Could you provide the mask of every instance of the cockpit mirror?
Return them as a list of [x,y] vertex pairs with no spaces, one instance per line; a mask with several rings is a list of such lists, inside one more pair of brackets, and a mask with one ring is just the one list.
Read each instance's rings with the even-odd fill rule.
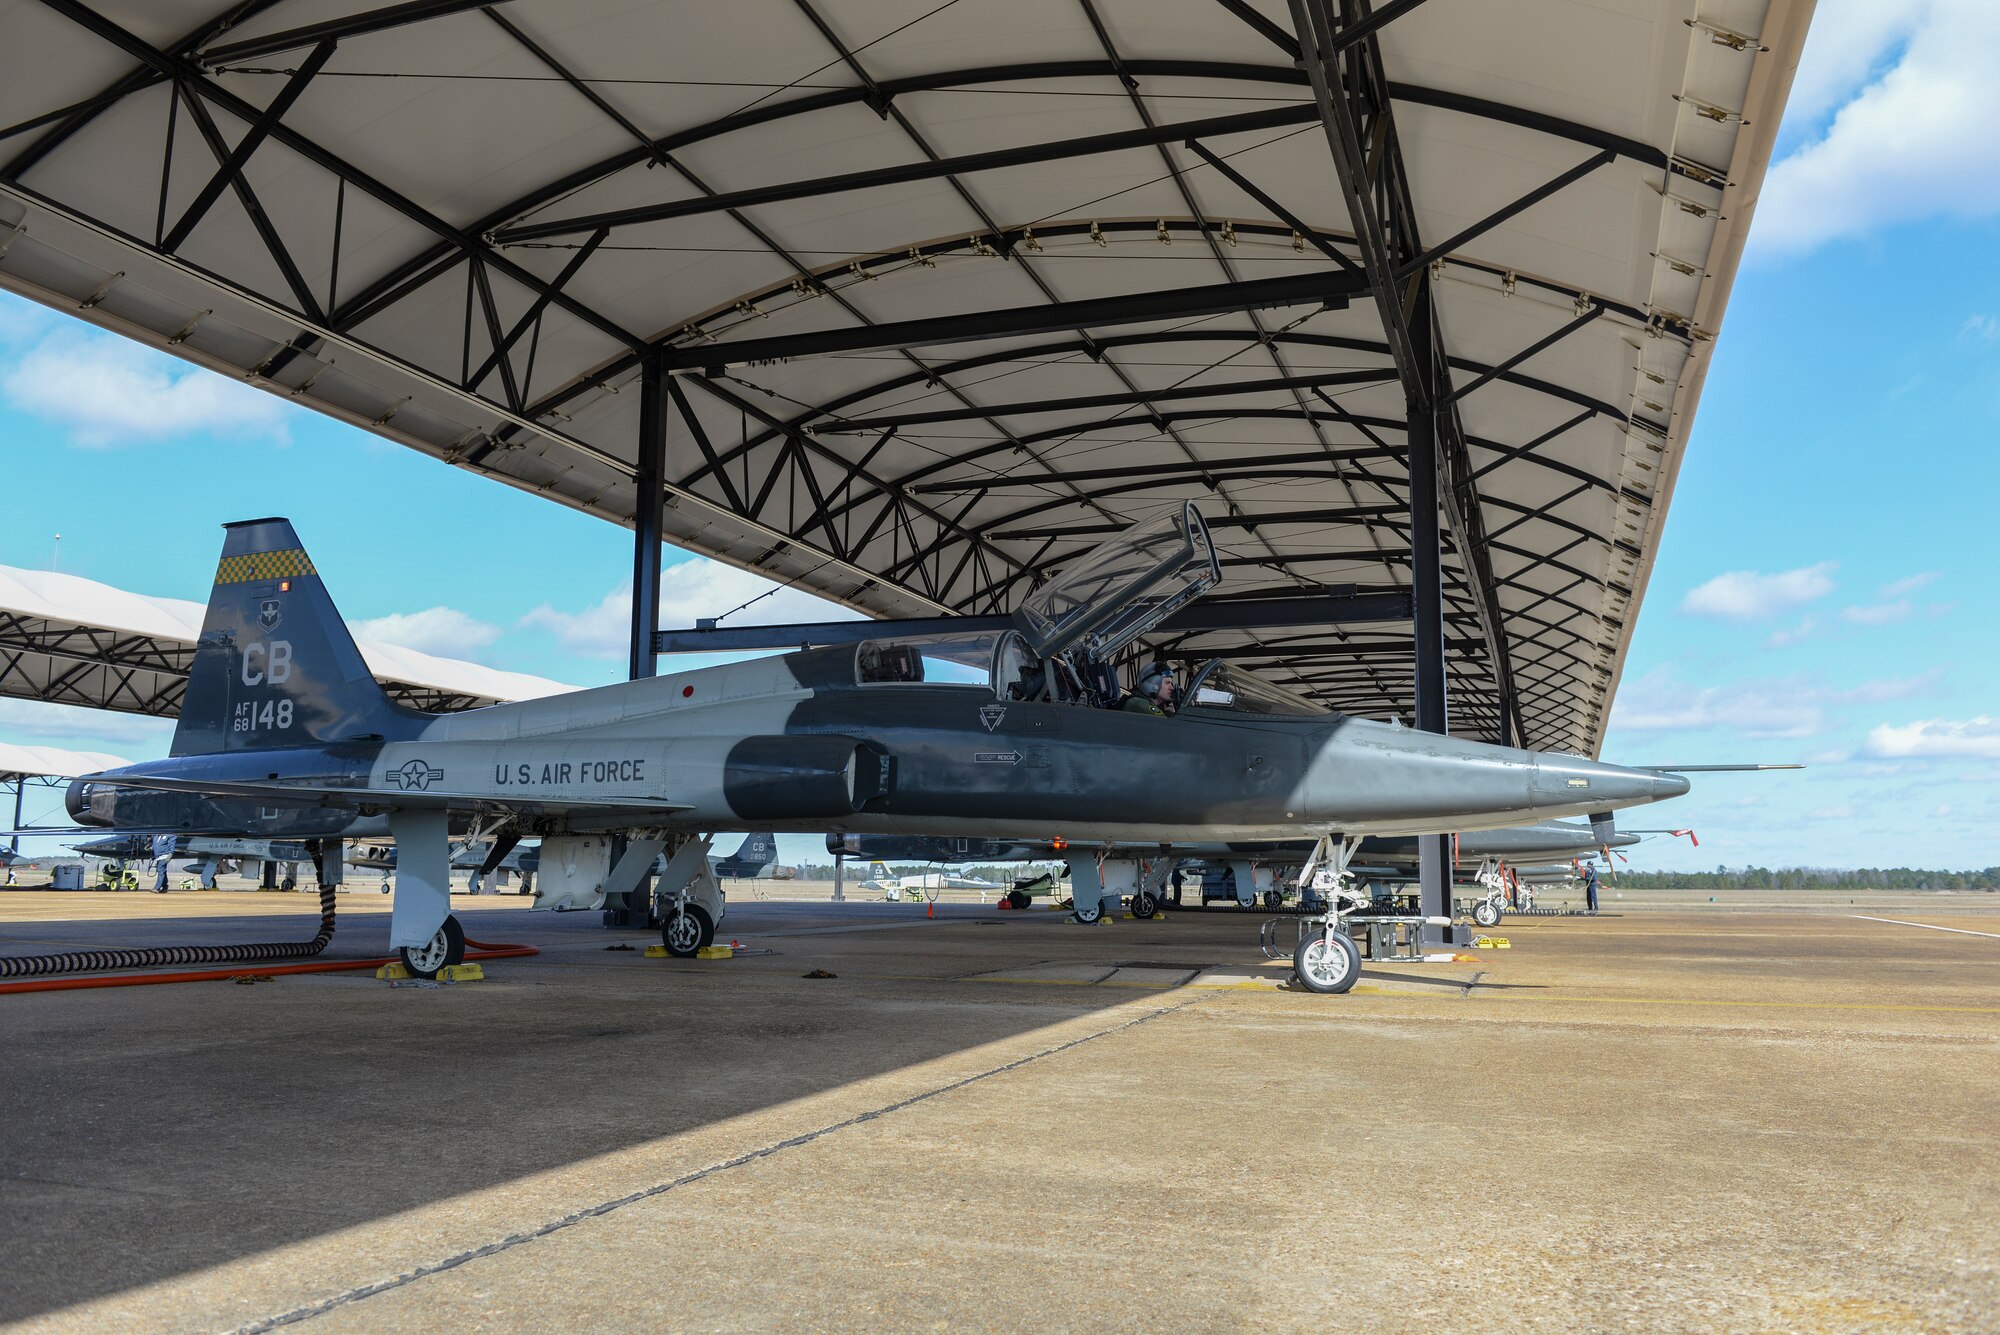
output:
[[1191,500],[1108,541],[1070,563],[1058,575],[1025,598],[1014,612],[1015,626],[1034,654],[1046,658],[1080,647],[1099,659],[1108,659],[1182,607],[1203,595],[1220,581],[1220,566],[1207,529]]

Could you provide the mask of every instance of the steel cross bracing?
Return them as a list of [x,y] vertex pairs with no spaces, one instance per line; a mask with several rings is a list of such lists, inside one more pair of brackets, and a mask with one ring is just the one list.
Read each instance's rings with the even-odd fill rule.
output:
[[[451,459],[507,477],[513,458],[549,457],[534,486],[604,514],[621,503],[602,489],[564,492],[563,451],[588,447],[565,429],[572,417],[637,386],[643,364],[665,369],[666,427],[677,432],[659,494],[701,516],[733,516],[765,545],[729,558],[792,579],[831,580],[835,595],[864,604],[894,588],[939,611],[989,612],[1149,501],[1193,487],[1206,494],[1231,569],[1304,592],[1324,582],[1327,562],[1368,562],[1396,581],[1408,566],[1406,420],[1340,402],[1347,390],[1401,374],[1408,349],[1393,326],[1379,340],[1267,321],[1260,311],[1342,310],[1428,286],[1437,272],[1576,302],[1575,315],[1491,364],[1436,353],[1447,522],[1441,545],[1443,616],[1450,627],[1444,667],[1466,720],[1487,733],[1563,745],[1576,735],[1579,680],[1604,673],[1597,654],[1623,627],[1577,592],[1611,584],[1575,556],[1597,538],[1563,507],[1630,490],[1547,449],[1589,422],[1634,425],[1627,410],[1533,373],[1531,360],[1604,320],[1685,342],[1690,321],[1586,293],[1550,275],[1514,274],[1460,248],[1616,159],[1702,180],[1651,143],[1470,95],[1386,80],[1375,37],[1417,0],[1326,14],[1323,51],[1350,72],[1357,117],[1377,137],[1400,102],[1576,144],[1582,158],[1429,250],[1416,243],[1410,187],[1395,152],[1370,159],[1384,234],[1402,247],[1367,264],[1374,228],[1309,222],[1283,203],[1289,187],[1208,140],[1315,126],[1325,117],[1296,37],[1248,3],[1218,4],[1277,48],[1277,62],[1128,58],[1095,0],[1076,0],[1099,56],[876,77],[821,6],[793,1],[853,87],[811,88],[651,138],[589,71],[571,68],[534,29],[529,6],[408,3],[222,42],[270,5],[246,4],[157,49],[75,0],[42,0],[137,63],[102,91],[0,132],[25,143],[0,174],[29,197],[35,168],[120,100],[169,82],[161,181],[193,159],[202,187],[194,205],[166,210],[145,246],[170,252],[233,196],[285,281],[269,298],[298,312],[298,334],[255,370],[268,379],[315,362],[336,339],[354,343],[402,306],[462,287],[463,345],[451,381],[503,412],[448,451]],[[629,147],[541,182],[475,220],[446,221],[312,141],[286,120],[324,82],[342,40],[454,17],[499,28],[622,133]],[[729,302],[633,329],[600,313],[578,285],[629,227],[725,217],[782,266],[781,275]],[[900,100],[929,91],[1088,78],[1113,80],[1137,121],[1133,128],[976,153],[939,153]],[[717,190],[677,156],[730,135],[860,103],[904,135],[919,161]],[[797,253],[754,211],[785,200],[842,198],[923,180],[945,182],[965,207],[963,237],[887,238],[879,249],[832,261]],[[991,172],[1135,149],[1154,153],[1185,213],[1156,218],[1012,217],[981,194]],[[1132,237],[1193,237],[1224,281],[1074,300],[1043,272],[1043,241]],[[911,320],[876,320],[855,286],[912,267],[973,258],[1013,266],[1041,302]],[[321,290],[304,278],[305,247],[270,220],[246,170],[267,142],[294,152],[338,181],[333,266]],[[370,196],[434,239],[341,294],[339,231],[349,194]],[[903,367],[815,402],[787,403],[759,382],[760,360],[838,356],[889,352]],[[1468,434],[1455,408],[1494,384],[1566,404],[1568,420],[1520,444]],[[1220,79],[1313,100],[1222,116],[1155,116],[1147,80]],[[684,200],[623,210],[563,210],[562,198],[639,165],[666,169],[696,191]],[[1107,389],[991,401],[972,387],[981,374],[1085,362],[1105,370]],[[1236,239],[1294,236],[1326,263],[1288,279],[1243,278],[1231,258]],[[538,365],[544,330],[554,318],[585,324],[616,349],[589,369]],[[1216,453],[1199,432],[1260,422],[1301,424],[1316,447]],[[1124,361],[1206,342],[1216,357],[1172,385],[1149,390]],[[829,300],[846,322],[760,340],[740,333],[772,310]],[[232,66],[281,55],[292,64],[262,107],[219,86]],[[1196,178],[1243,186],[1273,220],[1217,218]],[[1239,489],[1318,481],[1329,503],[1263,511]],[[1340,631],[1313,657],[1305,640],[1287,670],[1338,675],[1381,656],[1334,654]],[[1495,476],[1548,475],[1562,485],[1526,505],[1492,494]],[[1296,371],[1287,354],[1337,350],[1365,359],[1354,371]],[[1363,712],[1399,712],[1407,686],[1392,673],[1367,678],[1378,696]],[[946,395],[955,406],[896,407],[884,397],[921,388]],[[630,480],[643,470],[636,450],[589,455]],[[1079,440],[1098,446],[1104,466],[1079,465],[1063,451]],[[1249,356],[1268,368],[1234,383],[1214,376]],[[526,263],[536,247],[565,249],[558,271]],[[924,428],[977,427],[975,438],[941,443]],[[1011,488],[1034,499],[994,505]],[[1158,328],[1163,319],[1215,327]]]
[[[192,644],[98,626],[60,623],[0,611],[0,696],[163,717],[177,717],[194,651]],[[429,711],[451,712],[493,702],[489,699],[445,688],[384,679],[384,691],[398,703]]]

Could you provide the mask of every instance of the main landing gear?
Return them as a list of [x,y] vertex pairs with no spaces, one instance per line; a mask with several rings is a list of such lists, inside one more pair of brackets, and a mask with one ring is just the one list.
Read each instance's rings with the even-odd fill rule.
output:
[[448,915],[433,938],[420,948],[400,947],[399,953],[403,966],[414,978],[433,979],[446,967],[463,963],[466,949],[466,938],[462,927],[455,916]]
[[681,958],[694,958],[701,948],[712,944],[715,936],[715,923],[706,910],[700,905],[680,897],[667,914],[662,930],[663,943],[671,955]]

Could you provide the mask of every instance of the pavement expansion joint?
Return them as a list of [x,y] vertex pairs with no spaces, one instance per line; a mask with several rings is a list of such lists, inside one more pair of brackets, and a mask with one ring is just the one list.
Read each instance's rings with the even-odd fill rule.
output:
[[785,1139],[778,1140],[661,1183],[565,1214],[534,1228],[525,1230],[309,1304],[238,1326],[235,1335],[251,1335],[306,1321],[364,1300],[550,1236],[567,1229],[742,1166],[768,1158],[984,1082],[1109,1037],[1113,1037],[1200,1003],[1204,997],[1192,996],[1116,1024]]

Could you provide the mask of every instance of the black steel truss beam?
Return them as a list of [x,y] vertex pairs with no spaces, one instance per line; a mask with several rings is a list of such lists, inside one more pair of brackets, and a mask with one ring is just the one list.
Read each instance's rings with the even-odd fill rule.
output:
[[[743,627],[704,627],[660,631],[654,639],[657,653],[782,649],[854,643],[880,639],[1001,632],[1014,626],[1009,615],[866,620]],[[1161,634],[1202,634],[1253,629],[1407,620],[1410,612],[1407,592],[1334,592],[1276,597],[1202,600],[1167,618],[1156,630]]]
[[1314,475],[1326,475],[1326,463],[1380,455],[1402,455],[1396,448],[1368,446],[1342,450],[1331,456],[1321,451],[1305,451],[1240,457],[1194,463],[1178,461],[1147,465],[1129,465],[1087,469],[1069,469],[1047,474],[1011,474],[923,483],[907,488],[916,494],[982,493],[1003,488],[1055,485],[1061,482],[1153,478],[1170,482],[1199,481],[1204,477],[1241,473],[1270,474],[1279,469],[1286,476],[1297,476],[1302,468]]
[[208,108],[196,94],[180,83],[176,94],[184,98],[190,117],[218,164],[218,176],[225,177],[297,303],[299,311],[315,322],[324,318],[317,299],[254,191],[240,171],[228,170],[230,151]]
[[[1406,507],[1395,504],[1272,512],[1258,512],[1204,518],[1205,526],[1211,530],[1239,530],[1254,531],[1265,526],[1346,524],[1371,521],[1403,513]],[[1043,538],[1069,539],[1106,536],[1125,531],[1130,525],[1124,522],[1109,522],[993,532],[994,540],[1029,540]]]
[[[1202,385],[1188,384],[1159,389],[1072,396],[1065,398],[997,404],[971,408],[895,413],[878,417],[840,419],[833,425],[822,424],[818,429],[823,432],[834,429],[869,432],[990,417],[1006,417],[1200,399],[1339,385],[1362,385],[1394,380],[1393,369],[1332,372],[1300,376],[1285,376]],[[1143,424],[1151,418],[1132,419]]]
[[[1342,22],[1336,22],[1332,0],[1287,0],[1321,121],[1391,350],[1403,380],[1413,420],[1420,414],[1436,429],[1439,501],[1472,587],[1497,694],[1505,700],[1516,696],[1504,621],[1485,542],[1478,496],[1463,429],[1450,395],[1449,363],[1429,292],[1429,273],[1390,105],[1391,95],[1374,41],[1363,42],[1344,56],[1332,49],[1339,33],[1371,20],[1366,0],[1342,0]],[[1607,160],[1602,154],[1556,180],[1566,183]],[[1528,204],[1560,187],[1551,182],[1530,195]],[[1364,112],[1369,117],[1365,143],[1361,121]]]
[[249,159],[296,102],[336,49],[330,41],[318,45],[246,132],[159,243],[159,250],[175,253],[225,189],[241,179],[243,170]]
[[[441,219],[376,178],[340,158],[307,137],[281,124],[273,126],[268,137],[333,175],[368,194],[393,211],[438,237],[444,250],[455,250],[465,257],[478,256],[497,271],[531,291],[543,292],[548,286],[536,275],[483,244],[477,237]],[[189,94],[190,110],[206,102],[247,124],[256,124],[263,110],[208,80],[201,66],[191,59],[162,51],[77,0],[40,0],[40,3],[167,78],[178,81]],[[574,298],[557,295],[553,301],[581,322],[635,353],[646,351],[647,342]],[[429,268],[442,252],[431,251],[422,256],[416,268]],[[218,162],[227,158],[227,147],[218,152]],[[301,310],[309,315],[314,307],[306,305]]]
[[670,348],[666,353],[669,369],[718,369],[724,366],[810,356],[962,343],[1318,303],[1339,307],[1367,291],[1364,283],[1349,275],[1321,272],[1002,309],[765,338]]
[[1617,155],[1612,149],[1604,150],[1474,223],[1448,239],[1399,264],[1396,275],[1401,279],[1433,262],[1453,255],[1466,244],[1614,160]]
[[1562,326],[1464,385],[1456,387],[1444,396],[1443,403],[1454,403],[1487,384],[1507,374],[1526,361],[1553,346],[1593,322],[1605,313],[1606,307],[1593,302],[1587,310]]
[[1225,159],[1215,154],[1197,140],[1189,139],[1183,145],[1242,191],[1258,202],[1301,237],[1349,272],[1361,274],[1360,266],[1327,236],[1295,215],[1260,186],[1241,173]]
[[408,0],[408,2],[348,15],[344,17],[211,47],[201,52],[201,64],[211,68],[323,42],[331,42],[503,3],[507,0]]
[[679,200],[497,228],[492,240],[503,245],[548,239],[608,227],[650,223],[772,203],[817,198],[829,195],[1111,153],[1198,138],[1310,125],[1317,116],[1310,103],[1062,140],[760,186],[702,198]]

